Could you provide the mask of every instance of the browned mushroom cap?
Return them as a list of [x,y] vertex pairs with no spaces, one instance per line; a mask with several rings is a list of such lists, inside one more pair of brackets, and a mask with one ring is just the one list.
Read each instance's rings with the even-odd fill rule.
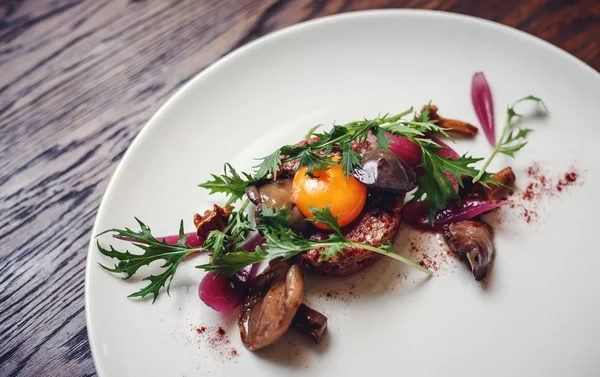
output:
[[251,185],[246,188],[246,194],[250,200],[257,206],[257,216],[264,206],[276,210],[278,210],[284,207],[289,211],[291,210],[291,214],[288,223],[291,229],[297,232],[304,232],[309,223],[305,221],[305,218],[299,210],[292,202],[292,179],[279,179],[281,180],[267,182],[260,185]]
[[304,294],[304,285],[302,269],[297,265],[292,264],[288,261],[274,260],[269,265],[254,281],[249,294],[242,307],[238,322],[243,343],[249,350],[256,350],[274,343],[288,330],[303,300]]
[[416,186],[417,181],[415,173],[411,167],[393,153],[387,150],[379,149],[375,149],[365,153],[361,162],[363,166],[354,170],[353,174],[356,179],[368,186],[388,191],[404,193],[413,190]]
[[475,280],[479,281],[485,278],[489,267],[494,257],[495,249],[492,241],[493,233],[491,228],[488,224],[478,221],[469,220],[449,225],[444,231],[444,237],[451,251],[461,256],[466,257],[470,264]]
[[257,186],[253,185],[246,188],[246,193],[251,202],[257,205],[261,203],[270,208],[278,210],[284,206],[291,209],[291,195],[292,179],[282,179],[275,181],[270,181]]

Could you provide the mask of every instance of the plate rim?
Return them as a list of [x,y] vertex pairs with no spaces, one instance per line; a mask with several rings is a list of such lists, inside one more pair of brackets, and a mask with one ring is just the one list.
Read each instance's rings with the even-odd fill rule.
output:
[[485,27],[494,28],[499,31],[518,37],[527,39],[543,48],[561,56],[586,71],[600,83],[600,73],[577,57],[555,45],[541,38],[526,32],[498,22],[468,15],[438,10],[416,9],[375,9],[369,10],[354,11],[330,15],[298,23],[267,34],[225,54],[196,74],[188,81],[173,93],[169,97],[155,112],[144,125],[132,141],[119,162],[108,183],[99,204],[90,236],[86,258],[86,264],[84,284],[84,309],[88,341],[96,373],[100,376],[104,375],[97,356],[100,351],[94,341],[95,337],[91,331],[90,292],[89,288],[91,268],[98,267],[92,264],[91,258],[96,249],[95,236],[98,232],[97,226],[104,214],[107,197],[113,195],[115,183],[121,175],[130,155],[134,153],[138,144],[142,143],[149,131],[160,124],[159,119],[165,114],[179,101],[183,100],[191,90],[202,82],[205,78],[261,45],[266,44],[285,37],[289,34],[301,32],[305,29],[325,24],[357,18],[364,18],[394,15],[406,17],[414,16],[437,17],[458,20],[467,23],[473,23]]

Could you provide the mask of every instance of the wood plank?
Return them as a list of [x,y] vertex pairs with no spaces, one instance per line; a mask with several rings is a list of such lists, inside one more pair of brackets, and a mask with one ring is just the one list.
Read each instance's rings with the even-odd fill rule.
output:
[[0,187],[0,376],[80,376],[95,375],[86,334],[83,304],[83,290],[86,249],[96,211],[109,179],[130,142],[143,125],[174,91],[219,57],[256,38],[300,21],[346,11],[380,8],[414,8],[441,9],[490,19],[516,27],[543,38],[576,55],[596,69],[600,69],[600,2],[593,0],[489,0],[403,0],[395,1],[373,0],[234,0],[178,1],[154,0],[136,1],[114,0],[0,0]]

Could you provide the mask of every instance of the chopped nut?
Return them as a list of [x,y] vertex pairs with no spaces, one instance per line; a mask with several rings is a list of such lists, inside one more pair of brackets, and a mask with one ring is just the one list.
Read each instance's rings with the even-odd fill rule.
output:
[[223,230],[227,224],[227,221],[233,208],[231,205],[224,208],[215,204],[213,210],[206,210],[202,216],[196,213],[194,216],[194,224],[197,229],[198,239],[205,240],[210,231],[215,230]]
[[433,120],[437,120],[437,125],[443,128],[446,128],[448,132],[453,132],[459,134],[470,136],[475,136],[479,130],[475,126],[463,121],[452,119],[447,119],[442,117],[437,113],[438,109],[436,105],[424,105],[421,111],[425,111],[429,106],[429,119]]

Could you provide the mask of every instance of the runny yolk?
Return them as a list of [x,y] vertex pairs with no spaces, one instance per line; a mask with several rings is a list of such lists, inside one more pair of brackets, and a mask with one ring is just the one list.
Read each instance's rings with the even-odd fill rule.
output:
[[[329,204],[332,215],[338,216],[338,223],[342,228],[356,219],[361,212],[365,204],[367,195],[367,187],[352,176],[346,178],[341,166],[336,164],[331,164],[328,170],[314,172],[315,178],[306,175],[307,168],[303,167],[297,171],[294,177],[292,190],[293,194],[292,199],[296,205],[305,217],[314,217],[309,208],[324,208]],[[316,222],[312,222],[317,228],[329,230],[330,228],[323,224]]]

